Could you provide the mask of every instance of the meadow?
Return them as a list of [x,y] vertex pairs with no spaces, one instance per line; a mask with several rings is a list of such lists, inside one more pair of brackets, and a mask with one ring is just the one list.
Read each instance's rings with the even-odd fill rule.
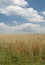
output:
[[45,65],[45,34],[0,34],[0,65]]

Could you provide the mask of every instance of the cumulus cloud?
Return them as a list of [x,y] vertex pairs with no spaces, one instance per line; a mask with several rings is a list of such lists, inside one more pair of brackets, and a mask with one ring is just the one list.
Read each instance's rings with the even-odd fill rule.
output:
[[[19,31],[22,31],[23,30],[24,31],[25,29],[28,30],[29,29],[30,32],[32,32],[30,31],[31,30],[36,33],[38,32],[38,33],[41,33],[41,32],[44,33],[45,32],[45,27],[41,27],[39,24],[32,24],[32,23],[30,23],[30,22],[33,22],[34,23],[34,22],[37,22],[37,23],[39,22],[40,23],[40,22],[43,22],[44,23],[45,22],[44,16],[45,16],[45,11],[41,12],[40,13],[42,13],[43,15],[39,14],[39,12],[33,8],[30,7],[29,8],[26,8],[27,5],[28,5],[28,2],[26,0],[0,0],[0,12],[1,14],[4,14],[8,16],[14,16],[14,15],[20,16],[26,19],[29,23],[20,24],[20,25],[17,24],[17,21],[13,21],[14,24],[17,24],[16,26],[10,26],[3,23],[0,23],[0,31],[5,31],[7,33],[7,32],[9,33],[10,32],[10,33],[13,33],[17,31],[19,32]],[[44,15],[44,16],[43,15]]]
[[42,11],[41,14],[43,14],[45,17],[45,11]]
[[45,22],[45,20],[43,16],[39,15],[38,11],[34,10],[36,9],[30,8],[24,8],[17,6],[9,5],[11,6],[6,7],[5,9],[1,9],[0,12],[1,13],[5,14],[9,16],[12,15],[16,15],[14,14],[22,16],[23,17],[29,21],[32,22]]
[[13,21],[14,24],[17,24],[17,21]]
[[[5,0],[0,0],[0,13],[2,13],[9,16],[17,14],[15,15],[19,15],[25,18],[26,19],[28,20],[26,21],[35,22],[45,22],[44,17],[38,14],[40,13],[36,10],[32,8],[22,8],[27,5],[28,5],[28,2],[25,0],[7,0],[9,1]],[[41,13],[45,14],[44,12]]]
[[25,0],[12,0],[12,3],[16,5],[24,7],[28,5],[27,1]]
[[[2,30],[6,32],[7,33],[16,33],[17,31],[21,31],[25,29],[27,29],[28,30],[28,28],[31,33],[30,29],[33,31],[32,33],[35,33],[33,32],[37,33],[42,33],[40,32],[44,33],[45,32],[45,28],[40,26],[41,25],[36,24],[28,23],[21,24],[16,26],[10,26],[3,23],[0,23],[0,30]],[[25,32],[26,34],[26,31]],[[29,33],[30,32],[28,32],[28,33]]]
[[4,8],[10,5],[15,5],[19,6],[24,7],[28,5],[28,2],[24,0],[0,0],[0,8]]

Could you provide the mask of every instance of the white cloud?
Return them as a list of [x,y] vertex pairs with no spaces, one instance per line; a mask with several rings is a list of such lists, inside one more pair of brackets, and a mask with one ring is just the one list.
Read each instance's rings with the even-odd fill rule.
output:
[[[28,2],[25,0],[7,0],[9,1],[5,0],[0,0],[0,13],[2,13],[9,16],[17,14],[15,15],[19,15],[25,18],[26,19],[28,20],[26,21],[35,22],[45,22],[44,17],[40,15],[39,15],[38,11],[32,8],[22,8],[27,5],[28,5]],[[44,15],[44,12],[43,13]]]
[[[19,15],[26,19],[29,23],[24,23],[24,24],[16,25],[16,26],[10,26],[3,23],[0,23],[0,31],[5,31],[7,33],[7,32],[9,33],[10,32],[11,33],[11,32],[13,33],[17,31],[20,31],[20,30],[22,31],[23,29],[26,29],[26,30],[29,29],[30,30],[31,29],[33,31],[37,33],[37,32],[41,32],[44,33],[45,32],[45,27],[42,27],[39,25],[37,24],[33,24],[29,22],[45,22],[44,16],[45,16],[45,11],[41,12],[40,13],[42,13],[43,15],[40,15],[38,11],[32,8],[26,8],[26,6],[28,5],[28,2],[26,0],[0,0],[0,13],[7,15],[7,16],[12,16],[12,15]],[[17,21],[13,21],[14,24],[17,24]],[[44,16],[43,15],[44,15]]]
[[40,12],[45,16],[45,11]]
[[0,9],[0,13],[2,13],[8,15],[13,15],[18,14],[16,15],[21,15],[23,12],[24,11],[22,7],[10,5],[11,6],[9,6],[4,9]]
[[40,15],[39,15],[38,11],[37,11],[32,8],[24,8],[17,6],[9,5],[11,6],[6,7],[6,9],[4,9],[0,10],[0,13],[3,13],[7,15],[16,15],[14,14],[22,16],[23,17],[29,21],[32,22],[45,22],[44,17]]
[[[15,32],[19,33],[17,32],[24,30],[22,29],[27,29],[28,30],[28,28],[31,33],[30,29],[33,31],[32,33],[42,33],[40,32],[44,33],[45,32],[45,28],[40,26],[41,25],[29,23],[22,24],[15,26],[10,26],[3,23],[0,23],[0,31],[4,31],[1,33],[5,32],[6,33],[17,33]],[[25,31],[25,33],[26,33],[26,32]],[[29,33],[30,32],[28,32],[28,33]]]
[[14,24],[17,24],[17,21],[13,21]]
[[10,5],[15,5],[19,6],[24,7],[28,5],[28,2],[24,0],[0,0],[0,8],[4,8]]
[[27,1],[25,0],[12,0],[12,3],[19,6],[23,6],[23,7],[28,5]]

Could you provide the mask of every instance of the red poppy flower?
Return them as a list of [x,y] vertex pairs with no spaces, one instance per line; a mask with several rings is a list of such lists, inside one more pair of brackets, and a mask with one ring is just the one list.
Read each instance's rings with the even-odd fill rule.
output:
[[19,53],[23,51],[23,49],[22,48],[18,48],[18,51]]

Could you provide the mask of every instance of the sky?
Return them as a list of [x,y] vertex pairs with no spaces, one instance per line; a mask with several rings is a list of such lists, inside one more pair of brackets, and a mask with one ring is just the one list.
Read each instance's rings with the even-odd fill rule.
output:
[[15,34],[13,33],[20,34],[29,34],[32,33],[30,34],[35,33],[45,33],[45,0],[0,0],[0,33],[9,34]]

